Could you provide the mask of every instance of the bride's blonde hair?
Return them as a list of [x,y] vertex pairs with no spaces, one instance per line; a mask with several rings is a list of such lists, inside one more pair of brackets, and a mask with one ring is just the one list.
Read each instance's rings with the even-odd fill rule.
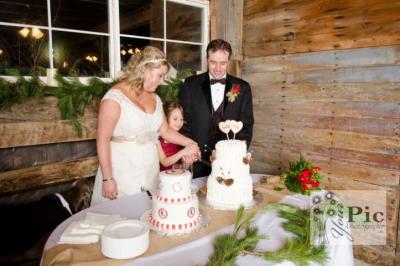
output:
[[144,79],[144,69],[148,68],[152,69],[159,68],[164,65],[167,66],[168,71],[170,67],[167,61],[163,52],[157,48],[152,46],[146,46],[143,50],[134,54],[129,60],[122,70],[120,75],[117,81],[123,81],[127,82],[131,90],[135,91],[138,95],[143,89]]

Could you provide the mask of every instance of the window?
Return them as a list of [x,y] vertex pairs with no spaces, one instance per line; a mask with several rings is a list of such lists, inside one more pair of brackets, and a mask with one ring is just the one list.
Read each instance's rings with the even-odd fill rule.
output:
[[76,75],[81,76],[115,77],[122,67],[136,50],[148,45],[156,46],[165,52],[169,61],[176,70],[188,70],[197,71],[205,69],[205,47],[208,42],[208,9],[209,1],[199,0],[59,0],[15,0],[2,2],[0,12],[0,75],[46,75],[46,68],[56,68],[58,72],[64,76]]

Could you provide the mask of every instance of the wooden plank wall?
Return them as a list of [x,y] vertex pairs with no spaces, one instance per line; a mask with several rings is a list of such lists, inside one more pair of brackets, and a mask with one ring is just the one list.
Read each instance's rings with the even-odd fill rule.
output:
[[0,148],[36,145],[63,142],[90,140],[95,139],[96,135],[98,103],[94,102],[86,108],[84,117],[81,118],[82,134],[81,138],[77,135],[70,121],[64,120],[60,120],[60,113],[57,105],[59,100],[55,97],[46,97],[40,100],[32,98],[21,104],[16,104],[6,109],[0,111],[0,142]]
[[242,77],[253,85],[255,120],[254,140],[251,147],[254,160],[251,171],[279,174],[287,167],[288,161],[297,159],[300,152],[321,167],[328,178],[326,186],[333,189],[387,190],[387,246],[356,246],[354,252],[356,257],[372,265],[395,265],[396,247],[399,255],[400,241],[398,236],[400,171],[400,0],[379,1],[375,0],[280,0],[276,1],[248,0],[243,2],[243,41],[243,60],[240,64]]
[[[261,152],[268,147],[267,162],[270,172],[278,172],[282,170],[282,158],[291,159],[298,156],[298,150],[308,150],[308,155],[315,158],[327,169],[342,169],[341,174],[347,173],[352,179],[384,185],[399,185],[400,145],[399,139],[400,131],[400,66],[395,64],[400,58],[400,45],[391,47],[355,49],[349,50],[252,58],[244,60],[242,67],[243,77],[251,83],[254,93],[254,104],[256,120],[255,140],[252,146],[255,152]],[[354,171],[360,163],[365,166],[359,171]],[[288,142],[298,145],[281,146]],[[270,154],[280,153],[279,158]]]
[[252,171],[279,174],[284,170],[290,160],[296,160],[301,153],[321,167],[328,177],[327,186],[331,188],[362,189],[383,189],[388,191],[389,220],[388,241],[392,248],[393,258],[396,240],[398,209],[399,204],[398,191],[400,176],[400,67],[394,63],[400,59],[400,46],[379,48],[368,48],[338,51],[272,56],[260,58],[249,58],[243,61],[243,78],[251,83],[254,95],[255,127],[252,148],[254,161]]
[[400,1],[396,0],[279,0],[272,1],[258,0],[245,0],[244,5],[244,19],[243,30],[244,34],[243,45],[243,52],[246,56],[255,57],[279,54],[287,54],[327,50],[348,49],[396,44],[400,44]]

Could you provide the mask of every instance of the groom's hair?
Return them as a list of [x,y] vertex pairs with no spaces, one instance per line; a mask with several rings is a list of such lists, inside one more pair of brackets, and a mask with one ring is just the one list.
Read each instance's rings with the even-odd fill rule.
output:
[[232,51],[231,45],[226,41],[222,39],[214,39],[216,40],[212,40],[208,45],[206,50],[207,56],[208,59],[209,55],[209,51],[214,52],[221,50],[225,51],[229,53],[229,57],[227,58],[230,58]]

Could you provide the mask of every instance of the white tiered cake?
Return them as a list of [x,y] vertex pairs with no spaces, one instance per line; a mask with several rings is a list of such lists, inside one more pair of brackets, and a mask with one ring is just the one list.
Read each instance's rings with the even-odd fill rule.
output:
[[160,191],[155,195],[153,195],[152,204],[152,210],[148,217],[148,220],[152,229],[159,232],[169,234],[182,234],[189,233],[198,228],[201,222],[201,215],[199,211],[199,206],[197,194],[191,192],[191,174],[189,171],[178,169],[171,169],[160,173]]
[[237,140],[225,140],[217,142],[215,149],[215,152],[212,157],[212,170],[207,182],[207,196],[206,198],[207,204],[217,209],[232,210],[237,210],[242,204],[245,208],[254,205],[253,194],[253,188],[252,179],[250,175],[250,170],[249,166],[250,156],[247,152],[245,141]]

